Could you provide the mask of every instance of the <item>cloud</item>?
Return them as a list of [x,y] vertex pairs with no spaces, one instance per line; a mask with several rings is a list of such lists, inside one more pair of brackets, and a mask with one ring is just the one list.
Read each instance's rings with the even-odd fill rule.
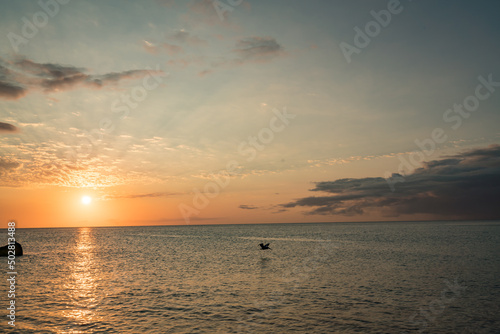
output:
[[239,55],[239,58],[244,61],[267,62],[278,56],[283,54],[284,50],[282,46],[273,38],[267,37],[250,37],[239,40],[236,44],[236,48],[232,51]]
[[392,153],[380,155],[355,156],[346,157],[342,158],[330,158],[318,160],[308,160],[307,163],[312,167],[333,166],[338,165],[342,165],[350,163],[356,161],[362,161],[362,160],[366,161],[384,158],[391,158],[400,155],[406,155],[414,152],[402,152],[400,153]]
[[302,198],[289,203],[281,204],[282,208],[308,207],[313,209],[307,212],[308,215],[359,215],[379,210],[383,214],[387,216],[394,216],[418,214],[428,214],[435,215],[436,219],[498,219],[500,215],[500,207],[497,202],[500,195],[500,145],[493,145],[486,148],[478,149],[447,157],[441,160],[435,160],[424,163],[423,167],[417,169],[411,174],[404,176],[397,174],[393,174],[393,180],[405,181],[397,184],[394,193],[390,188],[386,179],[372,177],[355,179],[351,178],[332,181],[318,182],[312,191],[327,193],[328,195]]
[[258,207],[251,205],[240,205],[239,208],[242,209],[251,210],[258,209]]
[[16,161],[11,160],[2,158],[0,158],[0,175],[2,175],[1,173],[4,171],[8,170],[17,169],[22,166],[22,164]]
[[35,90],[40,89],[45,92],[52,92],[72,89],[76,87],[87,87],[99,89],[106,86],[115,84],[123,80],[141,78],[158,71],[138,70],[131,70],[120,72],[112,72],[100,75],[94,74],[87,74],[85,69],[72,66],[68,66],[57,64],[46,63],[44,64],[35,62],[25,58],[18,59],[12,62],[8,62],[0,57],[0,98],[9,99],[18,99]]
[[176,31],[168,37],[168,39],[178,44],[187,44],[191,46],[204,46],[208,44],[207,41],[206,41],[202,39],[197,36],[193,35],[189,32],[183,29]]
[[149,41],[143,40],[143,46],[145,50],[149,53],[157,55],[162,51],[171,56],[174,56],[185,52],[184,47],[180,46],[183,45],[188,47],[191,46],[197,47],[200,46],[204,46],[208,44],[206,41],[194,35],[183,29],[177,30],[173,33],[169,34],[167,37],[168,42],[154,43]]
[[177,193],[158,192],[154,193],[138,194],[128,195],[110,196],[106,198],[115,199],[128,199],[147,198],[165,197],[169,197],[179,194]]
[[[185,225],[186,223],[185,218],[157,218],[159,219],[138,220],[134,220],[124,221],[125,225],[131,224],[132,225],[172,225],[169,223],[177,222],[181,224],[174,224],[177,225]],[[216,221],[221,219],[224,217],[198,217],[192,216],[194,217],[190,217],[190,222],[197,221]],[[171,235],[164,235],[167,237],[174,237]]]
[[169,41],[155,44],[149,41],[143,40],[143,46],[147,52],[156,55],[161,52],[165,52],[174,57],[168,61],[168,65],[184,68],[194,63],[203,67],[197,72],[200,77],[213,73],[215,69],[224,68],[232,68],[250,63],[266,63],[286,54],[283,47],[274,38],[253,36],[240,39],[236,42],[233,48],[226,50],[224,54],[213,56],[200,55],[198,50],[192,49],[203,46],[208,46],[208,41],[202,39],[183,29],[168,34],[165,40]]
[[[7,179],[10,175],[23,167],[22,163],[15,161],[14,160],[0,157],[0,186],[4,186],[5,185],[3,181],[3,179]],[[11,184],[11,186],[19,186],[19,184]],[[12,183],[12,180],[9,180],[10,183]]]
[[18,128],[15,126],[11,124],[0,122],[0,133],[5,132],[9,133],[13,133],[18,132]]
[[89,157],[73,162],[61,156],[66,151],[64,142],[47,141],[35,149],[32,143],[24,143],[16,144],[17,152],[9,157],[0,158],[0,187],[41,186],[51,185],[56,186],[81,188],[88,187],[97,188],[115,186],[132,183],[149,184],[158,180],[147,176],[143,173],[126,171],[108,161],[94,157]]
[[204,76],[213,72],[217,68],[229,68],[244,65],[250,63],[265,63],[273,61],[276,58],[285,55],[284,49],[274,38],[266,37],[254,37],[241,38],[236,44],[235,47],[232,51],[232,54],[237,56],[229,56],[220,57],[210,63],[210,67],[199,72],[199,76]]
[[9,77],[12,75],[12,72],[5,66],[1,64],[2,60],[0,57],[0,98],[9,99],[18,99],[26,94],[26,90],[22,87],[10,81]]
[[0,98],[9,99],[17,99],[22,97],[26,94],[26,90],[22,87],[10,84],[10,83],[0,81]]
[[151,54],[158,54],[160,51],[160,47],[148,41],[144,40],[143,41],[143,46],[146,51]]
[[183,52],[183,48],[177,45],[171,44],[165,42],[157,45],[150,42],[144,40],[143,42],[143,46],[147,52],[151,53],[152,54],[157,54],[161,52],[163,50],[169,55],[175,55]]

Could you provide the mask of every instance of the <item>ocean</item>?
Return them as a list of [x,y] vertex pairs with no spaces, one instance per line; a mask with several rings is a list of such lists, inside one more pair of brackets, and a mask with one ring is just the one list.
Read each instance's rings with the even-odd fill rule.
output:
[[[30,333],[500,333],[500,221],[480,222],[403,222],[184,226],[17,229],[16,238],[23,245],[25,255],[16,259],[15,328],[8,324],[8,310],[7,258],[0,258],[3,279],[0,284],[1,332]],[[7,232],[0,229],[0,245],[7,244]],[[260,242],[270,243],[271,250],[260,250]]]

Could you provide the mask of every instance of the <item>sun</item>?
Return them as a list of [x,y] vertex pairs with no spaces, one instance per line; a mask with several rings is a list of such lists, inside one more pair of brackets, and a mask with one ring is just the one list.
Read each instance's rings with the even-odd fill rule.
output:
[[82,204],[87,205],[88,205],[92,202],[92,198],[89,196],[83,196],[81,199]]

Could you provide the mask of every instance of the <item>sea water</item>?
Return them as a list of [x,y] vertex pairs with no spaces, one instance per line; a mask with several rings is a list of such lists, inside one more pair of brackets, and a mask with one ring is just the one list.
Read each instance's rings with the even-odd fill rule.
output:
[[[7,259],[1,257],[0,309],[0,332],[35,333],[394,333],[500,333],[500,222],[426,222],[380,223],[345,223],[187,226],[29,229],[18,229],[16,236],[23,246],[25,256],[16,258],[16,319],[14,328],[8,324],[7,311],[8,304]],[[6,244],[7,231],[1,229],[0,244]],[[260,250],[260,242],[270,243],[271,250]]]

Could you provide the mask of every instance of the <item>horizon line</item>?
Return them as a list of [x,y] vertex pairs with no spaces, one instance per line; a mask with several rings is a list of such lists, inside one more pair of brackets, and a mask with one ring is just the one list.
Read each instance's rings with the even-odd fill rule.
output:
[[[351,224],[374,223],[422,223],[435,222],[433,223],[452,222],[500,222],[500,217],[495,219],[451,219],[429,220],[412,220],[390,221],[379,220],[367,221],[338,221],[298,222],[274,223],[267,222],[257,223],[229,223],[207,224],[169,224],[147,225],[111,225],[89,226],[62,226],[30,227],[16,227],[16,229],[55,229],[59,228],[63,229],[68,228],[112,228],[135,227],[163,227],[194,226],[223,226],[246,225],[273,225],[296,224]],[[7,229],[7,227],[0,229],[1,230]]]

